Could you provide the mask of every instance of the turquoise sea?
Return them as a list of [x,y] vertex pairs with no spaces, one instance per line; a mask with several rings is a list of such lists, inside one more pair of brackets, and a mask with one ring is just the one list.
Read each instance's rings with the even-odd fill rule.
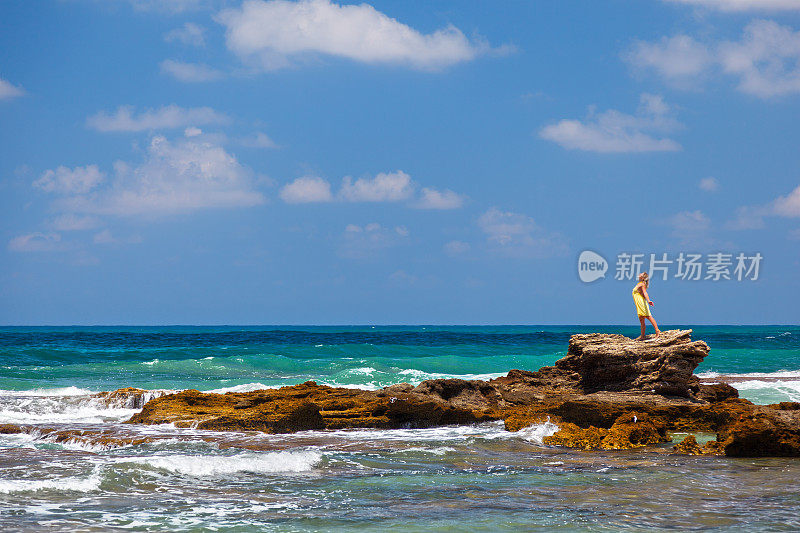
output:
[[[162,327],[0,327],[0,423],[35,424],[39,432],[0,435],[0,531],[296,531],[360,530],[437,531],[550,530],[573,531],[629,530],[800,531],[800,461],[789,459],[734,459],[669,455],[670,447],[616,452],[580,452],[543,446],[540,439],[556,430],[551,423],[508,434],[500,424],[428,429],[316,431],[285,435],[207,432],[163,426],[140,427],[122,424],[137,410],[126,404],[107,406],[89,395],[95,392],[131,386],[159,392],[165,390],[242,391],[296,384],[309,380],[339,386],[370,388],[441,377],[489,379],[515,368],[534,370],[564,356],[570,334],[595,331],[638,335],[637,327],[599,326],[358,326],[324,327],[268,326]],[[708,341],[712,352],[697,372],[708,379],[731,378],[742,396],[760,404],[800,399],[800,326],[703,326],[694,328],[694,338]],[[95,446],[79,439],[57,443],[49,430],[77,429],[148,438],[143,444]]]

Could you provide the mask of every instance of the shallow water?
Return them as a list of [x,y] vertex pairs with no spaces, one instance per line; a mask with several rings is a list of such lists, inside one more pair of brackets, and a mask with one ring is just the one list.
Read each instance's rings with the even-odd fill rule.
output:
[[[463,531],[525,530],[590,531],[625,530],[800,531],[800,461],[792,459],[737,459],[670,455],[671,445],[628,451],[582,452],[542,446],[542,438],[557,429],[547,423],[510,434],[500,423],[430,429],[315,431],[284,435],[215,432],[123,424],[137,410],[123,402],[109,407],[89,393],[127,386],[156,389],[246,390],[294,384],[310,379],[325,383],[369,388],[442,376],[494,376],[513,368],[536,369],[564,355],[569,334],[600,329],[634,335],[635,329],[559,327],[233,328],[0,328],[0,423],[30,424],[39,429],[30,434],[0,435],[0,531],[320,531],[332,530]],[[708,341],[713,352],[698,370],[706,378],[731,380],[744,396],[760,403],[800,398],[800,327],[695,327],[695,337]],[[99,445],[95,437],[77,437],[59,444],[50,429],[96,431],[123,440]],[[134,438],[147,438],[147,442],[124,444]]]
[[666,447],[645,450],[585,453],[541,446],[540,439],[552,429],[539,427],[517,434],[505,432],[500,423],[467,427],[450,427],[424,430],[307,432],[292,435],[232,434],[124,426],[119,431],[157,436],[157,442],[105,450],[55,444],[26,436],[4,436],[0,439],[2,478],[0,482],[0,528],[19,530],[212,530],[233,531],[363,529],[388,529],[425,531],[534,529],[575,531],[660,529],[747,530],[797,530],[800,526],[800,461],[784,459],[749,460],[668,455]]

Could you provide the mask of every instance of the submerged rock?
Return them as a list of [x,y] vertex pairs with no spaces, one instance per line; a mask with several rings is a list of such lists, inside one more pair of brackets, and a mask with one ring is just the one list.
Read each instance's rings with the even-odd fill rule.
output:
[[[401,383],[376,391],[328,387],[311,382],[279,389],[239,393],[213,394],[191,390],[150,399],[128,422],[143,424],[171,423],[181,427],[226,431],[258,431],[278,433],[317,429],[370,428],[416,428],[503,420],[509,432],[550,420],[559,426],[559,431],[543,441],[547,444],[590,449],[624,449],[669,442],[667,431],[717,431],[717,441],[704,445],[700,452],[742,456],[783,455],[800,456],[800,411],[792,405],[758,406],[739,398],[736,389],[725,384],[701,384],[692,371],[710,353],[706,342],[691,340],[691,330],[664,331],[657,339],[635,341],[620,335],[592,334],[571,336],[568,354],[553,365],[536,371],[512,370],[505,376],[488,381],[452,379],[427,380],[415,387]],[[699,446],[686,439],[675,451],[694,454]],[[117,396],[138,396],[134,390]]]

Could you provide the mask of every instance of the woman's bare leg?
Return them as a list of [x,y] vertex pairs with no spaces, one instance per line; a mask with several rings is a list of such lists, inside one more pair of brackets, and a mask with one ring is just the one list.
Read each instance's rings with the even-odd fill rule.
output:
[[641,336],[634,340],[644,340],[645,338],[645,331],[646,327],[645,322],[645,317],[641,316],[639,316],[640,323],[641,329]]
[[[661,333],[655,320],[652,316],[647,317],[652,324],[655,330],[655,333],[656,337]],[[641,322],[644,324],[644,321]]]

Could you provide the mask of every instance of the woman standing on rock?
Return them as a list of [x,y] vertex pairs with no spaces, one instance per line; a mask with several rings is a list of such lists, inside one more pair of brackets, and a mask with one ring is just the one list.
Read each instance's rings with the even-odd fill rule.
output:
[[655,330],[656,338],[660,333],[657,323],[651,315],[649,307],[654,305],[647,292],[649,284],[649,276],[647,272],[644,272],[639,275],[639,282],[634,288],[632,293],[641,327],[641,335],[635,340],[644,340],[646,327],[644,319],[648,319],[652,324]]

